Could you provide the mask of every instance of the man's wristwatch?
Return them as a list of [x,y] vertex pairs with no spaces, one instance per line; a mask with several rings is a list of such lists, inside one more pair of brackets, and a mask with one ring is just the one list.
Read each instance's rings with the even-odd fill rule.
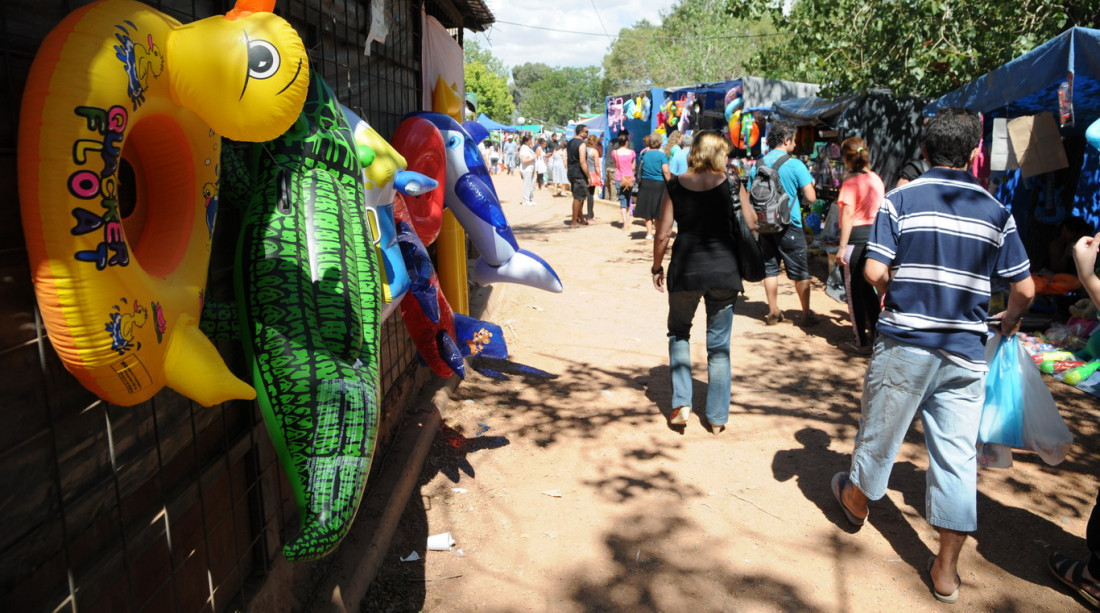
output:
[[651,268],[651,273],[654,275],[662,274],[664,271],[663,266],[660,266],[656,268]]

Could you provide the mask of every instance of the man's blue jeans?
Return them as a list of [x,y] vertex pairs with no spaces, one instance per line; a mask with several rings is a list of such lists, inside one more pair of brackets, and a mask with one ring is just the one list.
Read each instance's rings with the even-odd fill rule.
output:
[[694,315],[700,299],[704,299],[707,317],[708,380],[706,402],[706,420],[712,426],[725,425],[729,417],[731,378],[729,351],[734,304],[738,293],[736,290],[695,291],[669,292],[668,334],[672,391],[672,408],[692,405],[692,378],[690,352],[690,332]]

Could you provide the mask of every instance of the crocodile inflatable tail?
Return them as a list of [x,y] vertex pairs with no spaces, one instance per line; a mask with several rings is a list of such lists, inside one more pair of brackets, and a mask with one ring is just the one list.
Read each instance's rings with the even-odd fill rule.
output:
[[301,533],[283,548],[289,561],[322,558],[337,546],[352,523],[365,488],[375,444],[379,406],[378,366],[381,296],[379,267],[365,231],[362,167],[350,129],[331,91],[319,76],[313,77],[301,116],[291,129],[273,142],[228,148],[227,155],[240,155],[249,170],[250,194],[245,203],[235,271],[240,330],[252,370],[261,410],[297,501],[301,517]]

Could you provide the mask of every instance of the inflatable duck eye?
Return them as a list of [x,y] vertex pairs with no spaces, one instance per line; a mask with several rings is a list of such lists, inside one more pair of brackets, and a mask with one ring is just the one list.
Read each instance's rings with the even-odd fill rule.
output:
[[452,149],[458,148],[462,146],[462,138],[457,135],[451,135],[447,140],[446,144],[447,148]]
[[270,42],[263,40],[250,40],[248,44],[248,64],[249,78],[263,80],[271,77],[278,72],[280,65],[280,58],[278,50]]

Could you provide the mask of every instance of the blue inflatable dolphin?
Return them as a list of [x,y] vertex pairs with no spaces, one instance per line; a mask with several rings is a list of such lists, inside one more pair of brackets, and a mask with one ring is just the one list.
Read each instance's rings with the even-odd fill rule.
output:
[[497,282],[508,282],[526,285],[553,292],[563,292],[562,283],[550,265],[537,255],[519,247],[505,217],[487,168],[476,145],[489,134],[478,123],[469,127],[478,133],[473,137],[468,130],[447,115],[428,112],[416,112],[408,116],[426,119],[439,129],[443,139],[447,164],[444,203],[453,213],[481,254],[473,272],[473,279],[482,285]]

